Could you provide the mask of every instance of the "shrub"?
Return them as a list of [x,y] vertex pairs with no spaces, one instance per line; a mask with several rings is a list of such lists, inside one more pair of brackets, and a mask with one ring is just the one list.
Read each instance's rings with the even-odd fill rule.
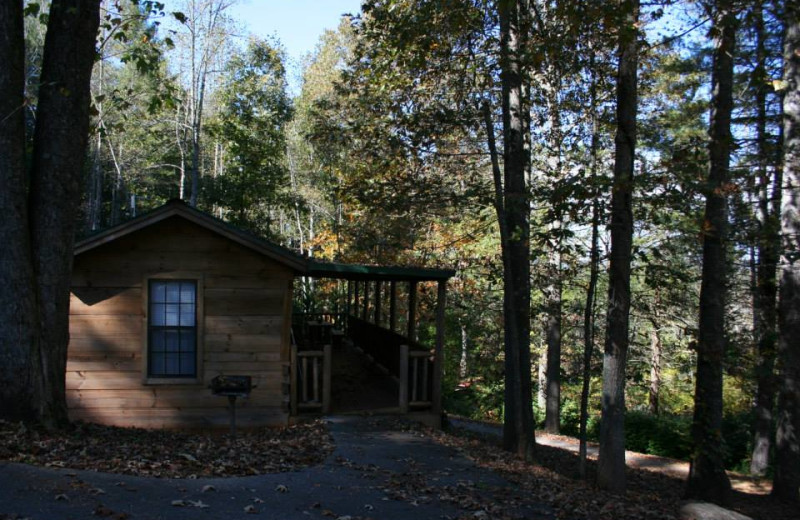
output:
[[629,411],[626,415],[625,423],[626,449],[643,453],[679,459],[689,459],[692,453],[691,428],[691,416],[665,415],[656,416],[648,413],[636,411]]

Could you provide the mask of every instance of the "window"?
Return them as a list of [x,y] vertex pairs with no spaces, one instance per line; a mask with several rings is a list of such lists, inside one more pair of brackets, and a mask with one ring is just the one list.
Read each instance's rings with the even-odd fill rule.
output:
[[197,280],[174,280],[157,279],[149,281],[148,314],[148,341],[147,362],[148,378],[197,378],[197,352],[198,338],[197,315],[198,304],[197,299]]

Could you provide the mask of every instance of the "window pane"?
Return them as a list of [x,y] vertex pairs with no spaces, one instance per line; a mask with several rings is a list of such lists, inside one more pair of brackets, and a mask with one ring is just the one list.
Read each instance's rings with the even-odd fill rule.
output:
[[194,304],[180,304],[180,326],[185,327],[195,327],[195,308]]
[[163,354],[151,354],[149,361],[149,371],[150,375],[160,376],[165,375],[164,366],[164,361]]
[[180,375],[195,375],[195,360],[196,358],[194,353],[181,353],[180,356]]
[[151,305],[150,314],[150,324],[154,326],[163,326],[166,324],[165,317],[165,304],[156,303]]
[[152,352],[163,352],[165,344],[164,339],[164,331],[156,330],[151,333],[150,339],[151,343],[150,347]]
[[179,292],[180,283],[176,282],[172,282],[165,284],[167,285],[166,290],[166,301],[169,303],[179,303],[179,298],[180,290]]
[[179,355],[170,353],[165,355],[165,373],[169,375],[176,375],[180,374],[179,369]]
[[173,330],[168,331],[164,331],[165,339],[165,352],[178,352],[180,343],[180,336],[178,332]]
[[170,326],[179,326],[179,304],[167,304],[165,313],[166,317],[165,325]]
[[155,302],[162,303],[166,301],[166,282],[152,281],[150,288],[150,301]]
[[194,330],[185,330],[181,332],[180,343],[180,352],[188,352],[194,354],[196,341],[195,340],[195,334]]
[[180,287],[180,303],[195,303],[195,282],[181,282]]

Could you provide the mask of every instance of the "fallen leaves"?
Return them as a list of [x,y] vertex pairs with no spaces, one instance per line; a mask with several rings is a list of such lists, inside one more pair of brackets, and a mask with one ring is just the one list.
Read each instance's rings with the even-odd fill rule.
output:
[[239,432],[235,440],[221,433],[192,434],[170,431],[111,427],[77,422],[69,431],[49,432],[29,427],[22,423],[11,423],[0,419],[0,459],[59,468],[83,469],[140,476],[193,479],[197,478],[253,475],[291,471],[318,464],[333,450],[332,442],[324,422],[317,421],[279,429],[263,429]]

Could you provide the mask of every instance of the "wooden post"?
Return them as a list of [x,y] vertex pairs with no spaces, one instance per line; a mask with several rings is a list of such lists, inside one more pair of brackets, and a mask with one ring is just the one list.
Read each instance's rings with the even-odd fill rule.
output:
[[376,280],[375,283],[375,307],[374,324],[379,327],[381,326],[382,300],[381,282]]
[[397,309],[396,294],[396,281],[392,280],[390,283],[390,298],[389,321],[389,330],[395,332],[396,328],[396,324],[397,318],[396,314]]
[[358,317],[359,307],[360,291],[359,282],[356,280],[353,281],[354,287],[354,295],[353,306],[351,310],[353,316]]
[[409,373],[409,347],[406,343],[400,346],[400,361],[398,378],[399,376],[399,405],[401,413],[408,413],[409,407],[408,379]]
[[332,344],[326,344],[323,348],[323,384],[322,407],[322,413],[326,414],[330,413],[331,405],[332,364]]
[[407,334],[407,338],[412,342],[416,342],[416,316],[417,294],[417,281],[409,281],[409,300],[408,313]]
[[363,302],[362,319],[367,322],[369,317],[368,311],[369,303],[369,280],[364,280],[364,291]]
[[432,411],[439,418],[442,412],[442,389],[443,367],[445,324],[446,290],[447,280],[440,280],[438,283],[436,319],[436,341],[433,367],[432,396]]
[[350,315],[352,307],[353,287],[353,281],[348,279],[347,284],[347,296],[345,310],[346,315]]
[[297,356],[298,348],[296,344],[291,345],[290,364],[290,410],[292,416],[297,416],[298,412],[298,397]]

